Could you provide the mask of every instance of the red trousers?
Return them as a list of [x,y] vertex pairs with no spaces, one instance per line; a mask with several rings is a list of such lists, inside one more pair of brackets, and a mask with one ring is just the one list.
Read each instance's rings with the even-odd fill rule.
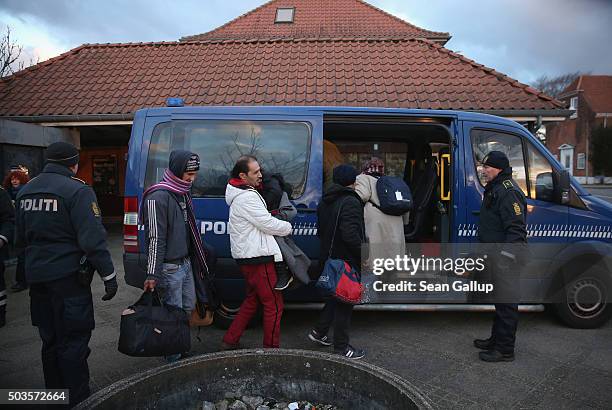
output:
[[263,305],[263,327],[264,331],[263,348],[278,348],[280,344],[280,324],[284,305],[282,293],[274,289],[277,279],[274,262],[254,265],[240,265],[240,269],[246,280],[246,298],[241,305],[238,313],[224,337],[223,342],[230,344],[237,344],[248,324],[257,311],[259,304]]

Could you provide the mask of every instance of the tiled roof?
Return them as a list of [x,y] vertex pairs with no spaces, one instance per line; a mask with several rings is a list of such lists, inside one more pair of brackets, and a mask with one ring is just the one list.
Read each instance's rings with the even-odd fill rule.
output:
[[[184,37],[183,41],[239,39],[320,38],[378,38],[382,37],[405,38],[424,38],[445,43],[450,39],[450,35],[446,33],[429,31],[418,27],[360,0],[273,0],[207,33]],[[276,13],[277,8],[294,8],[294,23],[275,23]]]
[[427,40],[338,40],[299,40],[183,42],[85,45],[22,71],[0,81],[0,116],[84,115],[89,114],[130,114],[144,106],[163,106],[167,97],[183,97],[188,105],[320,105],[365,106],[471,110],[547,110],[562,109],[562,104],[515,80]]
[[561,96],[567,96],[581,91],[581,94],[586,100],[592,110],[596,113],[612,113],[612,76],[608,75],[582,75],[575,80],[562,92]]

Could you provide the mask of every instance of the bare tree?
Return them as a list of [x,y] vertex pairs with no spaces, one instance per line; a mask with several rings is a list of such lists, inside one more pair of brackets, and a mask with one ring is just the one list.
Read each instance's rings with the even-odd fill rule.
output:
[[14,67],[22,53],[23,47],[11,39],[11,31],[8,25],[5,32],[0,39],[0,78],[12,74],[16,71],[20,71],[21,67],[14,71]]
[[575,79],[581,75],[587,74],[589,73],[583,73],[579,71],[575,71],[577,72],[569,73],[553,77],[550,77],[546,75],[543,75],[536,79],[532,84],[533,87],[539,90],[552,97],[558,97],[564,89],[572,83]]
[[38,59],[30,58],[28,65],[22,60],[20,60],[24,48],[11,38],[11,30],[9,26],[7,26],[6,31],[0,38],[0,78],[10,75],[22,70],[27,67],[39,63]]

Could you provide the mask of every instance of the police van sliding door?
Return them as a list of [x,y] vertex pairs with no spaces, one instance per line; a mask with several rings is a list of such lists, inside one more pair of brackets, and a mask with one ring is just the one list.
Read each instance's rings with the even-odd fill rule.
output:
[[[292,115],[237,115],[214,115],[190,114],[172,115],[171,121],[158,124],[152,134],[146,176],[146,187],[159,180],[168,164],[169,152],[178,149],[189,150],[200,155],[201,167],[192,190],[196,216],[202,234],[207,243],[213,247],[219,260],[219,275],[223,276],[224,264],[231,264],[231,256],[228,229],[228,206],[225,200],[225,191],[234,164],[240,156],[248,154],[256,156],[263,171],[271,174],[280,173],[290,187],[290,198],[298,209],[307,210],[315,208],[319,198],[318,191],[314,188],[321,185],[321,173],[318,167],[309,166],[313,162],[321,164],[321,117]],[[315,213],[301,212],[293,222],[295,241],[307,254],[312,254],[316,248],[308,238],[316,234]]]

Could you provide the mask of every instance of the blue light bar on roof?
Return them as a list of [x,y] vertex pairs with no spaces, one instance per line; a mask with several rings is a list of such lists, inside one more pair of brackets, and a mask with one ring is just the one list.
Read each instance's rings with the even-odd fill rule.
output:
[[180,107],[184,106],[184,101],[182,98],[176,97],[171,97],[166,99],[166,105],[169,107]]

